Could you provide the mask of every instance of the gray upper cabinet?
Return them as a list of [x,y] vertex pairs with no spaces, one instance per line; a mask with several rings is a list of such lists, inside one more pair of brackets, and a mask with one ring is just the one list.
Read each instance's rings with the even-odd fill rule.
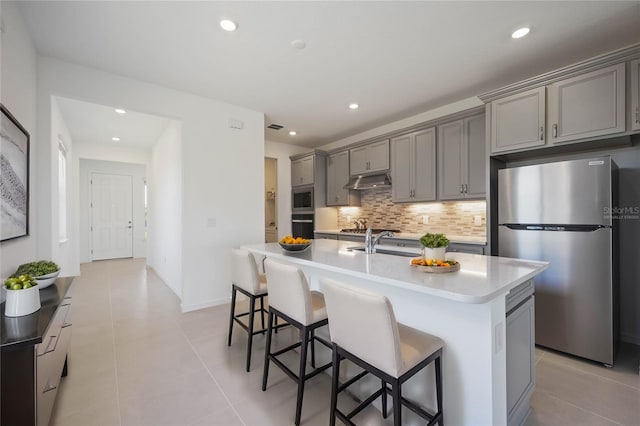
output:
[[353,175],[369,174],[374,172],[385,171],[389,169],[389,140],[384,140],[359,147],[350,150],[350,174]]
[[392,161],[392,198],[394,202],[412,202],[431,201],[436,199],[436,153],[435,128],[430,128],[391,139]]
[[359,194],[343,188],[349,181],[350,176],[349,169],[349,151],[343,151],[328,156],[326,168],[327,172],[326,177],[327,181],[326,198],[326,206],[342,206],[359,205]]
[[580,139],[625,132],[625,63],[619,64],[553,83],[548,86],[548,139],[554,144]]
[[438,199],[445,200],[471,198],[483,198],[485,194],[485,116],[482,114],[438,126]]
[[640,130],[640,59],[630,62],[631,68],[631,123],[630,130]]
[[291,185],[294,186],[309,185],[314,183],[314,155],[310,155],[296,160],[291,161]]
[[491,153],[497,153],[545,145],[545,87],[541,87],[496,100],[491,103]]

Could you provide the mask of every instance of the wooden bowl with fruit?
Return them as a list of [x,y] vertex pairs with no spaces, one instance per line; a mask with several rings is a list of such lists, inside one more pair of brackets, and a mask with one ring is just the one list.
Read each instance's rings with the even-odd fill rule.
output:
[[311,244],[311,241],[307,239],[301,237],[285,236],[279,242],[279,244],[283,250],[290,252],[297,252],[306,250]]
[[454,260],[450,259],[446,260],[442,259],[426,259],[421,257],[419,258],[412,258],[410,262],[411,265],[417,267],[421,270],[425,272],[432,273],[441,273],[458,271],[460,268],[460,263]]

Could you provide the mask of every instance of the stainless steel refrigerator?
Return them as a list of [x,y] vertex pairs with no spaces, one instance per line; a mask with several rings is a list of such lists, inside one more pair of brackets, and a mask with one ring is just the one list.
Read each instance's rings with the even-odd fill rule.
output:
[[615,165],[608,156],[503,169],[498,172],[499,256],[549,261],[550,267],[535,278],[535,336],[536,344],[610,365],[614,363],[615,309],[615,233],[612,208],[615,204]]

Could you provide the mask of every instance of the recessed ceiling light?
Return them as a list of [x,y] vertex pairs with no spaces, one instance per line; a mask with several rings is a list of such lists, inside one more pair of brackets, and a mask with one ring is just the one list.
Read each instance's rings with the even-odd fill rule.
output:
[[359,104],[355,103],[351,103],[350,105],[349,103],[349,109],[355,110],[359,108]]
[[222,28],[223,29],[227,31],[235,31],[237,28],[238,27],[236,23],[235,22],[228,19],[224,19],[220,21],[220,25]]
[[305,41],[297,39],[298,40],[294,40],[290,43],[293,48],[301,50],[305,48],[306,46],[306,45]]
[[120,141],[120,138],[118,137],[112,137],[112,139],[111,137],[112,141],[116,142]]
[[512,38],[516,39],[521,38],[525,36],[530,32],[530,28],[526,27],[523,27],[518,29],[512,33]]
[[126,114],[126,110],[118,108],[114,110],[116,111],[115,112],[119,114]]
[[290,130],[289,135],[293,136],[297,135],[297,132],[295,131],[291,131]]

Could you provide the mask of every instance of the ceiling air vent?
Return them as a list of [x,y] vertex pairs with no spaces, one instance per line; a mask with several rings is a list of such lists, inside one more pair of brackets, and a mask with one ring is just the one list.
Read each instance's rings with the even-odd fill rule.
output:
[[273,123],[268,126],[267,127],[267,128],[275,130],[279,130],[283,128],[283,126],[276,124]]

